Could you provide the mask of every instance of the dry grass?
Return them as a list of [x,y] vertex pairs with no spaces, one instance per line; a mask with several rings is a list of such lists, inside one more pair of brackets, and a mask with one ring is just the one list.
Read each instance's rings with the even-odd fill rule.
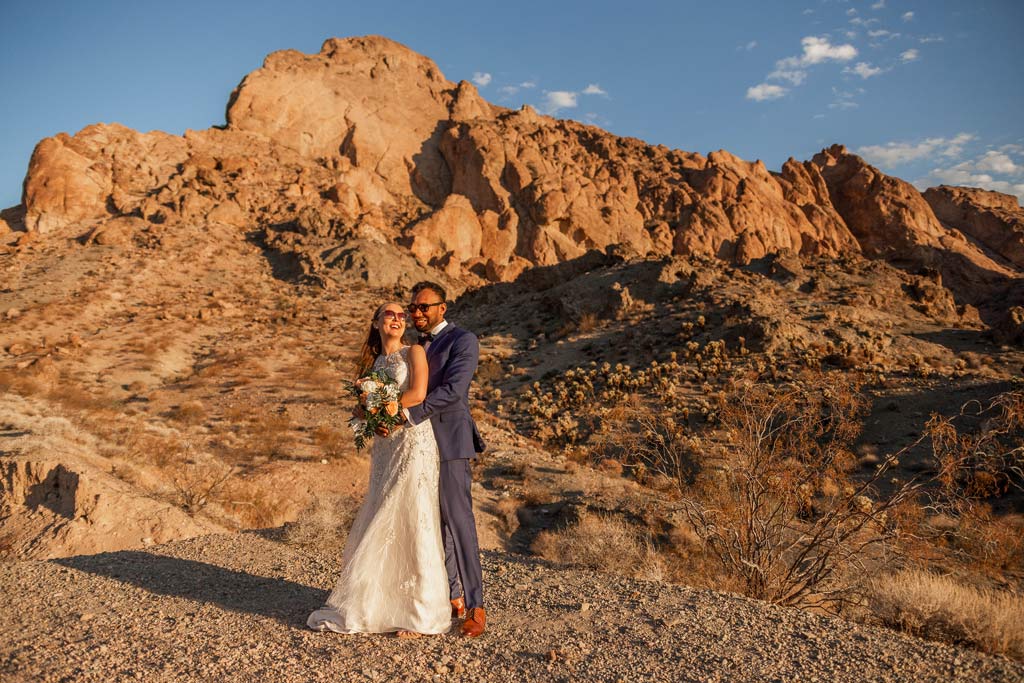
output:
[[541,532],[534,541],[532,548],[534,553],[548,560],[562,564],[583,567],[640,578],[660,580],[664,575],[664,564],[648,535],[630,524],[610,516],[591,513],[582,516],[578,523],[558,530]]
[[71,410],[107,410],[117,408],[121,405],[120,401],[104,393],[96,393],[80,385],[77,380],[61,372],[50,358],[41,358],[31,366],[20,371],[0,371],[0,390],[9,392],[26,397],[42,397]]
[[257,420],[248,426],[245,450],[250,456],[264,456],[270,458],[287,456],[294,443],[292,431],[293,426],[291,421],[286,414],[271,414]]
[[285,525],[282,539],[285,543],[296,546],[332,549],[340,553],[344,546],[351,525],[359,506],[358,501],[351,496],[336,494],[316,498],[301,512],[296,520]]
[[202,402],[198,400],[193,400],[174,407],[170,412],[170,418],[188,425],[193,425],[200,424],[207,419],[207,412]]
[[313,431],[313,441],[323,456],[327,458],[336,459],[347,457],[355,453],[353,445],[352,434],[349,430],[344,431],[336,429],[328,425],[321,424]]
[[905,570],[873,581],[869,593],[870,605],[877,616],[887,625],[916,635],[967,644],[989,653],[1002,654],[1019,659],[1024,658],[1024,596],[1016,593],[976,588],[962,584],[950,578],[918,570]]
[[340,375],[329,362],[322,359],[311,359],[297,364],[290,369],[291,376],[301,382],[319,388],[336,390],[340,382]]
[[217,502],[224,510],[232,522],[243,528],[269,528],[281,525],[286,517],[288,510],[292,508],[293,501],[283,498],[281,493],[263,484],[240,478],[235,478],[228,481],[218,493]]

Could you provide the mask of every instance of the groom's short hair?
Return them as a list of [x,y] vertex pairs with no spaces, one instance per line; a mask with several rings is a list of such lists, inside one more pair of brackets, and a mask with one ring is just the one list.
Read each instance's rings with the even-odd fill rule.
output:
[[413,285],[411,293],[414,298],[421,291],[425,289],[431,290],[440,297],[441,302],[446,302],[446,291],[442,286],[434,282],[428,281],[423,281]]

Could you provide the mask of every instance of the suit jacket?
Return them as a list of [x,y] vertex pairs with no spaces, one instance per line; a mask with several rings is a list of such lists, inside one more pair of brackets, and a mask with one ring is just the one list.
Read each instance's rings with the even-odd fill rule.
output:
[[426,397],[423,402],[408,409],[410,422],[415,425],[427,419],[431,421],[442,461],[473,458],[486,448],[469,411],[469,388],[477,367],[479,358],[479,344],[476,335],[449,322],[431,342],[426,352],[428,364],[428,384]]

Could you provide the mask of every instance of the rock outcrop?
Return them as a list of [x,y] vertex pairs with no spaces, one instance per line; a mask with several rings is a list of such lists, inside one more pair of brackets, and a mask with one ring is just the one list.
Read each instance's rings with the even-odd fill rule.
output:
[[945,225],[960,231],[984,247],[1004,259],[1015,268],[1024,270],[1024,212],[1015,196],[973,188],[953,187],[944,185],[926,190],[923,195],[938,219]]
[[[118,125],[92,125],[74,136],[63,134],[39,142],[24,186],[25,226],[36,233],[81,237],[103,244],[130,244],[141,226],[108,221],[128,215],[167,231],[178,224],[221,225],[262,235],[268,248],[284,248],[299,259],[297,272],[326,283],[323,254],[352,240],[364,238],[406,246],[423,267],[472,283],[513,280],[529,267],[557,264],[614,244],[627,244],[640,253],[710,256],[742,264],[776,253],[833,257],[857,253],[939,273],[962,301],[976,304],[1018,274],[1024,260],[1019,217],[1005,201],[966,192],[942,200],[942,222],[914,186],[879,171],[837,144],[804,163],[789,159],[778,174],[721,150],[703,156],[616,136],[594,127],[540,115],[528,106],[513,112],[487,103],[470,83],[450,83],[431,60],[385,38],[328,39],[313,56],[290,50],[273,53],[231,93],[225,126],[173,136],[157,132],[141,134]],[[958,208],[971,205],[970,218]]]
[[10,541],[17,538],[4,552],[10,558],[48,558],[142,547],[224,530],[218,525],[193,518],[176,506],[141,494],[125,483],[87,463],[62,456],[58,459],[6,458],[0,460],[0,475],[4,484],[0,501],[0,534]]

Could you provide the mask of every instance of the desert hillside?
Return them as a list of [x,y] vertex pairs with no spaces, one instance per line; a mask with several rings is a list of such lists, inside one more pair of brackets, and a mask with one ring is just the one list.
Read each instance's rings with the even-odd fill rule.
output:
[[[228,96],[226,123],[179,136],[104,123],[39,141],[26,174],[22,203],[0,214],[0,586],[16,600],[0,621],[0,672],[29,680],[244,678],[283,668],[297,681],[355,669],[369,681],[395,678],[411,655],[416,678],[508,670],[525,680],[692,678],[920,680],[1022,680],[1024,544],[1024,212],[1012,196],[946,185],[921,192],[837,145],[775,171],[722,150],[704,154],[664,148],[581,124],[490,104],[468,82],[450,83],[432,61],[384,37],[329,39],[317,54],[274,52]],[[427,278],[450,292],[449,319],[479,334],[482,352],[472,407],[490,448],[475,468],[474,494],[494,613],[492,635],[467,647],[446,637],[411,645],[382,639],[332,640],[300,629],[329,586],[349,520],[366,486],[368,464],[345,425],[350,401],[341,389],[377,304],[407,301],[409,286]],[[45,638],[77,656],[56,658]]]

